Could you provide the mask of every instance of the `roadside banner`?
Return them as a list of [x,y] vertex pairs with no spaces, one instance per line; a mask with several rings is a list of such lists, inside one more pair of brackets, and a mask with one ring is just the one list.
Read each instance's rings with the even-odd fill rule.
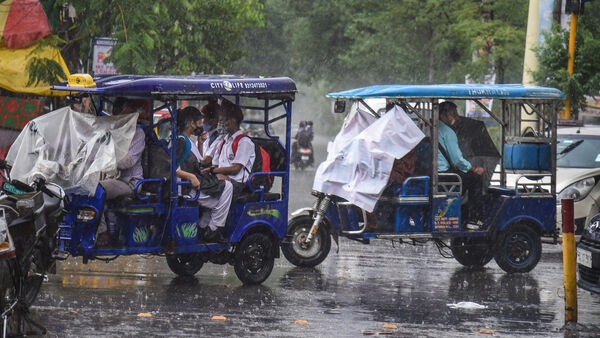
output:
[[13,49],[20,49],[30,46],[37,41],[51,34],[51,30],[43,7],[39,0],[5,0],[0,3],[0,35],[2,43],[2,47]]
[[105,63],[105,59],[111,55],[113,46],[116,44],[117,40],[110,38],[94,38],[93,59],[93,75],[110,75],[117,74],[116,68],[112,62]]
[[40,43],[39,42],[29,47],[20,49],[14,49],[0,48],[0,87],[15,93],[29,94],[43,96],[63,96],[69,93],[50,90],[51,84],[42,82],[28,85],[29,78],[29,74],[26,69],[28,63],[35,58],[44,58],[56,61],[61,67],[67,76],[70,74],[65,62],[57,48],[50,46],[43,46],[36,49]]
[[[490,116],[488,113],[472,100],[466,100],[465,116],[472,118],[489,118]],[[485,84],[495,84],[495,73],[491,73],[493,74],[486,75],[484,81]],[[488,109],[491,111],[492,107],[493,101],[492,99],[480,99],[479,101]],[[469,76],[466,76],[465,83],[468,84],[474,84],[473,80],[471,80]]]

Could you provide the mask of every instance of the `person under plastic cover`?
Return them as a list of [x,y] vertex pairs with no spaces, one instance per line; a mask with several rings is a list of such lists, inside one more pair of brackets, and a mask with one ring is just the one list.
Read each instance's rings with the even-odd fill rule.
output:
[[[113,200],[119,197],[131,195],[136,184],[139,180],[143,179],[142,156],[145,146],[145,134],[143,128],[137,124],[134,135],[129,147],[128,156],[123,157],[117,164],[117,169],[120,171],[118,177],[113,177],[102,180],[99,183],[104,189],[106,193],[105,200],[105,209],[108,201]],[[112,116],[124,115],[133,113],[138,110],[139,106],[134,100],[119,97],[114,102]],[[108,245],[112,243],[114,239],[108,230],[106,219],[106,215],[103,214],[98,225],[96,244],[99,247]]]
[[391,182],[401,183],[415,171],[417,147],[426,136],[400,107],[394,106],[380,118],[375,117],[358,105],[354,104],[343,125],[333,142],[328,145],[328,157],[317,169],[313,185],[313,189],[324,193],[336,195],[345,199],[368,213],[372,213],[383,192]]

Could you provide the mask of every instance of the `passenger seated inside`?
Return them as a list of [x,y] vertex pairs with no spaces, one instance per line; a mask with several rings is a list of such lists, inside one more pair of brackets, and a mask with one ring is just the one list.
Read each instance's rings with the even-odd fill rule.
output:
[[220,143],[210,168],[203,169],[204,173],[215,173],[219,179],[228,181],[232,183],[234,188],[234,198],[243,190],[251,172],[256,157],[255,150],[255,146],[252,140],[244,134],[240,127],[243,117],[243,113],[239,106],[225,99],[221,101],[220,117],[220,121],[224,126],[227,132],[223,139]]
[[203,117],[203,131],[199,139],[199,147],[202,151],[202,167],[210,167],[223,137],[224,135],[218,127],[219,125],[219,115],[220,107],[216,101],[211,101],[200,109]]
[[179,166],[176,172],[177,177],[183,180],[189,180],[193,189],[187,193],[191,196],[195,196],[198,189],[198,204],[202,207],[210,209],[210,212],[203,212],[199,221],[200,232],[200,238],[207,242],[212,242],[225,243],[226,241],[222,233],[222,229],[226,224],[228,214],[232,199],[233,190],[233,186],[231,182],[227,180],[221,180],[211,179],[211,173],[203,173],[200,167],[201,155],[196,143],[190,140],[190,136],[194,134],[199,135],[202,131],[202,117],[201,113],[197,108],[189,106],[180,111],[177,117],[177,124],[179,131],[177,143],[177,162]]
[[483,202],[483,176],[485,172],[484,168],[480,166],[475,166],[465,159],[459,146],[457,135],[450,126],[457,111],[457,106],[452,102],[446,101],[439,104],[439,119],[438,138],[439,142],[438,157],[438,173],[454,173],[460,176],[463,184],[463,193],[466,191],[468,198],[467,203],[463,209],[463,220],[467,220],[468,223],[473,223],[477,224],[481,220],[479,211],[484,207]]
[[[397,196],[396,192],[406,179],[414,174],[415,172],[417,160],[417,155],[419,148],[424,142],[423,140],[418,146],[413,149],[400,159],[395,159],[387,186],[381,196]],[[372,213],[366,213],[367,219],[367,232],[381,232],[392,231],[394,213],[389,210],[395,206],[395,202],[389,202],[384,199],[378,201]]]
[[[117,178],[110,178],[102,180],[99,183],[104,189],[106,193],[104,208],[105,210],[107,202],[122,196],[131,195],[136,184],[139,180],[143,179],[142,156],[145,146],[145,134],[143,128],[137,124],[135,131],[127,156],[117,163],[117,168],[119,171]],[[140,108],[135,101],[123,97],[119,97],[114,100],[112,115],[114,116],[123,115],[136,112]],[[108,230],[106,219],[103,210],[97,232],[96,246],[100,247],[112,244],[114,234],[110,234]]]

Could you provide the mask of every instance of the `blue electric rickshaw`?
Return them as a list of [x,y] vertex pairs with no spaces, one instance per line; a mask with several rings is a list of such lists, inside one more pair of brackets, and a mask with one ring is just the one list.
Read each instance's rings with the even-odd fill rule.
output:
[[[294,211],[288,226],[288,234],[282,244],[282,251],[289,261],[298,266],[316,266],[326,258],[330,250],[332,237],[337,242],[340,236],[367,244],[376,239],[388,239],[394,241],[415,244],[433,241],[445,257],[453,257],[464,266],[485,266],[493,257],[502,270],[509,272],[528,272],[536,266],[541,256],[542,240],[557,243],[556,200],[555,184],[556,170],[556,136],[557,120],[565,95],[557,89],[515,84],[444,84],[440,85],[381,85],[359,88],[327,94],[333,101],[333,113],[348,113],[340,132],[328,148],[328,159],[319,166],[313,187],[314,207]],[[467,203],[460,175],[437,172],[438,150],[439,104],[447,100],[453,101],[463,114],[483,121],[500,156],[480,159],[487,168],[487,181],[480,220],[472,225],[462,218],[462,211]],[[412,174],[401,182],[389,183],[393,161],[399,161],[411,151],[416,152]]]
[[[82,73],[70,76],[69,82],[54,86],[53,90],[68,92],[71,99],[85,102],[87,119],[92,119],[92,125],[100,125],[97,119],[106,119],[116,98],[123,97],[142,103],[136,123],[145,129],[144,178],[135,185],[134,194],[112,201],[105,201],[105,191],[99,184],[93,192],[83,193],[76,189],[66,189],[70,202],[66,205],[67,215],[57,234],[60,257],[82,256],[84,264],[92,259],[110,260],[120,255],[145,254],[165,255],[169,267],[176,275],[193,276],[207,262],[233,265],[237,276],[245,284],[262,283],[271,273],[275,258],[279,256],[279,245],[287,230],[289,175],[290,133],[292,106],[296,91],[294,80],[284,77],[273,78],[226,76],[147,76],[119,75],[93,78]],[[206,243],[199,234],[198,221],[204,209],[199,208],[196,197],[180,194],[180,187],[190,182],[178,182],[174,169],[163,177],[153,177],[148,174],[158,158],[167,158],[171,168],[176,168],[177,109],[187,105],[201,106],[209,101],[226,99],[239,105],[244,113],[243,128],[249,126],[263,130],[260,137],[253,137],[253,141],[267,151],[271,156],[270,171],[252,172],[249,181],[255,176],[268,175],[269,186],[248,185],[232,203],[224,231],[228,243]],[[118,242],[108,248],[96,245],[97,228],[103,209],[106,216],[109,231]],[[97,147],[78,140],[81,149],[100,149],[117,137],[115,129],[106,129],[104,137],[87,142],[98,143]],[[59,163],[57,178],[71,167],[76,167],[77,163]],[[74,146],[71,141],[65,148]]]

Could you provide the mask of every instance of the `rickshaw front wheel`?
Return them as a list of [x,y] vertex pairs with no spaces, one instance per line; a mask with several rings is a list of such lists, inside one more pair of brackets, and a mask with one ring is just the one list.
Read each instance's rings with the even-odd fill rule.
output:
[[488,239],[481,237],[456,237],[451,239],[450,243],[450,247],[454,257],[459,263],[466,267],[483,267],[494,257]]
[[300,215],[300,216],[292,218],[288,224],[288,228],[286,241],[282,242],[281,247],[283,254],[289,262],[299,267],[313,267],[321,263],[327,257],[331,247],[331,238],[326,224],[321,223],[316,234],[314,234],[310,241],[306,241],[308,235],[312,226],[313,220],[310,215]]
[[274,241],[265,233],[257,232],[249,235],[242,240],[236,249],[234,263],[234,270],[237,276],[244,285],[260,284],[269,277],[274,266],[275,254],[275,248]]
[[166,256],[167,263],[172,272],[180,276],[188,277],[193,276],[202,268],[204,262],[200,253],[189,253],[187,254],[170,254]]
[[532,226],[522,223],[515,223],[510,226],[498,236],[494,251],[494,258],[499,267],[506,272],[511,273],[525,273],[531,271],[537,264],[541,257],[542,246],[540,235]]

